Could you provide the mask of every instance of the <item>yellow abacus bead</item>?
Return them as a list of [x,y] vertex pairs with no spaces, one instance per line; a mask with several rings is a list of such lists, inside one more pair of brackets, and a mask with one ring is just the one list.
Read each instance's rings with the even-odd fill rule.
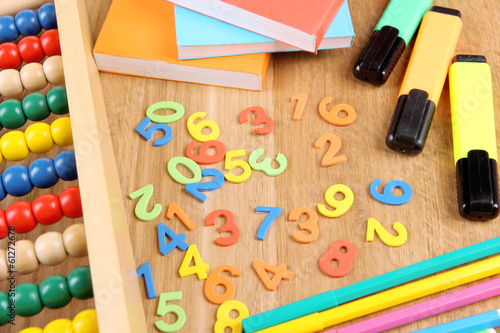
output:
[[50,126],[51,130],[52,138],[55,143],[60,146],[68,146],[73,144],[73,140],[71,128],[70,117],[62,117],[55,120]]
[[57,319],[52,321],[48,324],[45,327],[42,332],[45,333],[73,333],[71,320],[62,318],[64,319]]
[[6,256],[6,252],[4,249],[0,249],[0,282],[5,281],[9,276],[9,270],[7,261]]
[[47,80],[45,76],[42,64],[38,63],[29,63],[22,67],[20,71],[20,75],[22,84],[27,90],[34,91],[43,89],[47,84]]
[[26,328],[20,331],[19,333],[43,333],[43,330],[41,328],[35,327],[28,327],[30,328]]
[[26,142],[24,133],[20,131],[11,131],[4,134],[0,139],[0,150],[4,158],[9,161],[20,161],[24,159],[28,156],[30,152]]
[[48,82],[54,85],[59,85],[64,84],[65,80],[64,76],[62,58],[61,56],[54,56],[47,58],[43,64],[43,69]]
[[9,98],[18,96],[23,92],[24,88],[21,80],[19,71],[12,69],[7,69],[0,72],[0,95],[2,95]]
[[54,144],[52,137],[50,125],[43,123],[36,123],[27,127],[24,133],[26,142],[29,150],[34,153],[41,154],[45,153],[49,151],[53,148]]
[[93,309],[88,309],[90,310],[85,310],[76,315],[73,320],[73,324],[72,328],[74,333],[98,333],[99,331],[98,327],[96,311]]

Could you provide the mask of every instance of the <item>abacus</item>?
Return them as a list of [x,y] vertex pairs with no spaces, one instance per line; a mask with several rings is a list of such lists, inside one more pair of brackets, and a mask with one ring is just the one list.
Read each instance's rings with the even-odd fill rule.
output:
[[[83,0],[56,0],[54,4],[44,0],[22,0],[0,4],[0,157],[1,170],[0,197],[2,204],[0,213],[0,265],[0,285],[4,291],[10,286],[11,271],[15,271],[18,306],[15,327],[3,322],[2,332],[13,332],[29,326],[46,327],[69,327],[85,323],[95,331],[95,315],[101,332],[146,332],[145,320],[127,224],[110,136],[98,72],[92,57],[90,31],[87,20],[86,6]],[[68,304],[73,297],[83,300],[76,305],[75,320],[57,318],[67,317],[67,311],[44,312],[43,320],[31,319],[29,323],[22,317],[36,315],[44,308],[58,309]],[[9,262],[8,243],[15,238],[15,257]],[[7,306],[10,299],[0,292],[0,306]],[[79,222],[83,214],[84,225]],[[64,116],[69,110],[71,117]]]

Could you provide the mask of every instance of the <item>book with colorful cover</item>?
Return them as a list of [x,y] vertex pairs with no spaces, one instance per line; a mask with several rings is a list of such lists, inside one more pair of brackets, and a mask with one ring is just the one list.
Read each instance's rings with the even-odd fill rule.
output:
[[174,4],[159,0],[114,0],[110,8],[94,48],[94,56],[99,70],[107,72],[163,79],[254,90],[261,90],[271,54],[254,54],[215,58],[190,60],[178,60],[174,16]]
[[227,0],[166,0],[177,5],[239,27],[310,52],[316,52],[326,32],[340,8],[344,0]]
[[[192,59],[243,54],[267,52],[300,51],[301,50],[289,45],[204,15],[176,5],[175,10],[175,20],[177,39],[177,46],[179,59]],[[347,1],[345,0],[326,33],[320,45],[318,50],[347,47],[351,47],[355,35]]]

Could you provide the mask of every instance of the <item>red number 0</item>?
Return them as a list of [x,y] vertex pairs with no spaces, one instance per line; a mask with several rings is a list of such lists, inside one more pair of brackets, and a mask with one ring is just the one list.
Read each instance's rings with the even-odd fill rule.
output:
[[[350,271],[352,264],[356,257],[357,251],[353,244],[346,240],[338,240],[333,243],[330,247],[320,258],[319,264],[322,271],[326,274],[332,277],[341,277],[346,275]],[[334,260],[338,262],[338,267],[331,267],[330,262]],[[341,252],[342,248],[347,252]]]

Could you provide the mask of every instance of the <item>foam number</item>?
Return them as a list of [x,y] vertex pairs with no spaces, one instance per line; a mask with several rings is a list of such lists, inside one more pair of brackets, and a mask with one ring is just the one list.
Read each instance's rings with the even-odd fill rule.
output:
[[171,128],[166,124],[155,124],[147,128],[152,122],[149,118],[146,117],[136,126],[135,131],[140,135],[147,141],[152,140],[154,133],[161,130],[164,134],[163,138],[159,138],[154,141],[153,146],[157,147],[162,146],[166,144],[172,140],[173,134]]
[[220,237],[215,240],[215,243],[220,246],[229,246],[235,244],[239,240],[240,236],[240,232],[239,228],[235,225],[235,218],[233,213],[227,210],[221,209],[214,211],[209,214],[206,219],[206,226],[211,226],[215,225],[216,218],[223,216],[226,218],[226,222],[218,228],[219,232],[223,233],[228,232],[232,234],[228,237]]
[[162,205],[158,203],[155,204],[150,212],[147,211],[147,207],[149,202],[150,201],[154,191],[154,188],[152,184],[148,184],[142,188],[135,191],[129,194],[130,199],[134,200],[135,199],[140,198],[136,205],[134,211],[137,218],[143,221],[150,221],[158,217],[162,210]]
[[306,103],[308,98],[308,94],[305,92],[301,92],[291,97],[290,102],[298,101],[297,102],[294,111],[292,119],[298,121],[300,120]]
[[268,230],[273,222],[280,216],[282,209],[281,207],[273,207],[257,206],[256,208],[256,212],[259,213],[268,213],[268,214],[261,224],[258,230],[256,238],[263,241]]
[[[157,226],[157,230],[159,246],[160,253],[165,256],[177,247],[182,251],[188,250],[189,245],[185,242],[186,238],[186,234],[177,234],[166,225],[163,223],[159,223]],[[167,236],[170,240],[167,244],[166,240]]]
[[310,243],[314,241],[318,238],[319,234],[318,221],[318,214],[314,210],[304,207],[293,209],[289,216],[289,221],[297,221],[301,215],[307,215],[308,219],[304,222],[300,222],[299,225],[300,230],[305,230],[310,232],[306,234],[300,232],[295,232],[291,235],[295,240],[301,243]]
[[315,148],[320,149],[324,146],[326,142],[329,142],[330,144],[329,148],[323,157],[322,162],[322,166],[328,166],[340,163],[347,162],[347,158],[345,155],[335,156],[340,150],[342,143],[340,137],[332,133],[328,133],[323,135],[315,141],[315,145],[314,143]]
[[207,201],[207,197],[199,191],[212,191],[218,189],[223,186],[224,180],[224,174],[220,170],[208,168],[202,170],[202,177],[214,177],[214,179],[210,181],[206,182],[194,183],[188,184],[185,186],[185,190],[194,197],[199,200],[203,202]]
[[[322,118],[328,122],[334,125],[341,126],[345,126],[351,124],[356,118],[356,112],[352,106],[345,104],[339,104],[335,106],[329,111],[326,110],[327,105],[328,105],[332,102],[333,98],[331,96],[323,99],[319,106],[319,112]],[[341,117],[338,115],[342,112],[348,115],[345,117]]]
[[[186,148],[186,153],[187,157],[191,159],[200,164],[208,165],[209,164],[214,164],[224,159],[226,152],[226,147],[222,142],[214,140],[210,140],[203,143],[200,147],[196,156],[193,152],[196,147],[196,141],[192,141]],[[215,149],[216,151],[215,155],[211,155],[207,152],[211,149]]]
[[[187,127],[190,134],[194,139],[200,142],[204,142],[212,140],[216,140],[219,137],[220,131],[219,127],[217,123],[211,120],[204,120],[200,121],[195,124],[195,120],[204,118],[207,114],[204,112],[197,112],[190,116],[187,121]],[[203,128],[210,128],[210,134],[203,134],[202,132]]]
[[144,262],[137,270],[137,276],[139,279],[142,275],[144,278],[145,284],[147,292],[148,298],[151,299],[156,298],[156,293],[153,280],[150,263],[148,262]]
[[[227,332],[225,328],[230,328],[230,332],[235,333],[242,333],[243,331],[242,320],[249,317],[249,311],[245,304],[239,301],[234,300],[230,300],[225,302],[219,306],[216,316],[217,320],[214,326],[214,333],[223,333]],[[230,318],[230,313],[234,311],[238,312],[238,316],[235,318]]]
[[[274,291],[283,279],[287,280],[291,280],[294,274],[287,270],[286,264],[282,264],[278,266],[276,266],[257,260],[255,260],[252,265],[254,269],[268,290]],[[270,278],[268,273],[274,274],[272,278]]]
[[166,302],[176,301],[180,301],[182,298],[182,291],[177,291],[179,292],[162,293],[159,298],[159,302],[157,310],[157,315],[161,317],[165,316],[166,314],[171,313],[177,316],[177,320],[172,324],[168,324],[161,320],[155,322],[155,325],[158,330],[162,332],[175,332],[180,330],[184,325],[186,321],[186,316],[184,310],[180,306],[173,304],[166,304]]
[[[221,304],[231,299],[234,295],[235,291],[235,287],[232,281],[226,277],[219,275],[224,272],[228,272],[234,277],[240,276],[240,273],[238,269],[230,265],[221,265],[213,270],[209,275],[205,282],[204,288],[204,292],[207,299],[211,302],[215,304]],[[222,294],[218,294],[214,291],[217,285],[225,286],[225,292]]]
[[[352,264],[355,259],[357,254],[357,250],[353,244],[346,240],[338,240],[333,243],[330,247],[320,258],[319,264],[322,271],[329,276],[334,277],[341,277],[346,275],[350,271]],[[338,266],[333,268],[330,264],[331,261],[338,261]]]
[[[373,197],[378,201],[385,204],[392,205],[402,205],[408,202],[411,198],[413,193],[412,189],[406,182],[399,180],[393,180],[387,183],[385,186],[382,194],[377,191],[377,187],[381,185],[381,180],[380,178],[373,181],[370,186],[370,192]],[[402,196],[396,196],[391,192],[396,188],[400,188],[404,192]]]
[[279,153],[275,159],[279,166],[277,169],[273,168],[271,164],[272,163],[272,159],[268,157],[261,162],[257,162],[258,159],[264,155],[264,149],[257,149],[250,154],[249,159],[249,163],[252,169],[259,171],[263,171],[265,173],[269,176],[277,176],[284,172],[287,166],[287,158],[283,154]]
[[168,207],[166,215],[167,219],[172,220],[174,216],[177,216],[180,220],[186,227],[189,230],[193,230],[196,226],[196,225],[192,220],[182,209],[176,202],[172,202]]
[[[186,157],[178,156],[179,157],[174,157],[169,160],[167,166],[167,170],[172,179],[181,184],[186,185],[192,183],[196,183],[200,181],[202,177],[201,169],[199,165],[194,161]],[[177,168],[178,165],[181,165],[185,167],[192,173],[193,177],[189,178],[183,175]]]
[[395,236],[391,234],[384,228],[380,222],[373,218],[368,218],[367,229],[366,241],[373,242],[375,231],[382,241],[384,243],[389,246],[395,247],[403,245],[407,239],[407,231],[403,224],[399,222],[394,223],[393,226],[394,229],[398,234]]
[[[333,211],[327,209],[324,205],[320,204],[317,205],[319,212],[323,215],[327,217],[338,217],[342,215],[348,211],[352,205],[354,200],[354,195],[351,189],[345,185],[341,184],[336,184],[329,187],[325,193],[325,200],[331,207],[336,209]],[[336,193],[342,193],[345,197],[341,200],[336,200],[334,197]]]
[[248,121],[248,117],[250,113],[256,113],[256,118],[251,123],[256,126],[263,125],[265,127],[259,127],[254,129],[253,132],[257,134],[267,134],[273,131],[274,127],[274,123],[273,119],[266,115],[265,111],[262,107],[253,106],[247,108],[240,112],[239,116],[239,120],[240,124],[242,124]]
[[242,150],[238,150],[226,152],[225,161],[225,170],[231,171],[233,169],[239,167],[244,171],[240,175],[236,175],[230,172],[226,173],[224,176],[227,181],[234,183],[240,183],[246,181],[250,177],[251,173],[251,169],[250,165],[246,162],[241,160],[233,160],[233,158],[244,157],[245,155],[245,150],[241,149]]
[[[207,278],[207,273],[205,272],[209,270],[209,264],[203,262],[199,253],[196,245],[194,244],[189,246],[179,269],[179,276],[183,277],[196,274],[199,280],[203,280]],[[195,265],[190,266],[191,261],[193,261]]]
[[[180,120],[184,116],[185,112],[184,107],[180,104],[175,102],[169,101],[165,101],[161,102],[157,102],[149,107],[146,112],[146,116],[154,122],[157,123],[171,123]],[[159,110],[171,110],[175,112],[172,114],[164,115],[160,115],[153,113]]]

